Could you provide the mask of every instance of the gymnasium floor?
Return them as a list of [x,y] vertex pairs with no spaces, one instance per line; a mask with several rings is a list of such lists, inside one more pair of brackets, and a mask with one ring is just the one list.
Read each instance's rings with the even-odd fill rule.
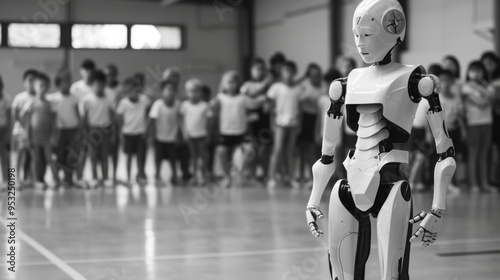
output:
[[[8,272],[4,260],[0,265],[0,279],[37,280],[81,279],[94,280],[197,279],[234,279],[243,280],[266,279],[329,279],[328,269],[324,245],[311,236],[305,224],[304,209],[309,191],[279,188],[271,191],[260,187],[234,187],[227,190],[213,187],[131,187],[117,186],[116,188],[87,190],[75,189],[47,190],[27,189],[17,193],[18,209],[18,256],[15,274]],[[500,215],[499,195],[463,194],[450,197],[444,228],[436,244],[422,252],[415,243],[411,255],[411,279],[467,280],[472,279],[500,279]],[[367,267],[367,279],[380,279],[377,261],[376,242],[372,237],[372,251]],[[415,211],[427,210],[431,202],[431,194],[418,194],[414,196]],[[0,231],[1,255],[5,256],[7,234],[4,226]],[[1,192],[0,215],[6,217],[6,194]]]

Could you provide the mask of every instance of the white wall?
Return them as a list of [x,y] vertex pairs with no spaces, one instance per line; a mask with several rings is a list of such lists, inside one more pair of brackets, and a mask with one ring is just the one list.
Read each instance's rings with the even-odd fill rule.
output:
[[[401,56],[402,63],[411,64],[421,64],[427,67],[430,63],[441,62],[443,56],[450,54],[457,56],[461,63],[463,72],[470,61],[477,58],[484,50],[490,50],[494,48],[493,42],[489,41],[478,35],[475,29],[479,26],[493,24],[493,0],[420,0],[416,1],[409,1],[408,22],[408,30],[406,40],[408,40],[408,48]],[[343,17],[342,21],[345,31],[342,36],[342,48],[346,54],[355,57],[361,64],[361,60],[357,54],[351,29],[353,13],[360,0],[344,1],[345,5],[342,12]]]
[[[223,21],[220,19],[212,5],[201,5],[179,4],[166,7],[159,6],[158,2],[117,0],[72,0],[71,15],[74,22],[100,23],[105,22],[115,23],[176,24],[184,25],[186,34],[186,48],[179,51],[155,51],[119,50],[70,50],[70,64],[75,80],[78,76],[78,69],[81,61],[87,57],[95,60],[100,68],[109,63],[118,64],[121,79],[138,71],[144,72],[150,82],[155,81],[167,66],[178,65],[183,70],[183,78],[198,77],[211,86],[215,90],[223,71],[230,69],[240,70],[239,36],[238,32],[237,9],[232,12],[225,12]],[[53,75],[63,62],[64,53],[63,49],[49,50],[23,49],[16,50],[3,47],[0,51],[0,74],[4,77],[7,93],[11,94],[21,91],[22,87],[20,79],[23,71],[29,67],[35,67],[48,72]],[[43,14],[49,15],[51,21],[62,21],[66,19],[65,5],[53,6],[46,10],[38,3],[63,3],[68,0],[2,0],[0,6],[0,21],[17,21],[24,22],[23,18],[32,22],[34,17],[38,19],[43,19]]]
[[255,41],[255,51],[256,55],[267,60],[274,53],[278,51],[282,52],[289,58],[297,62],[299,73],[303,72],[308,63],[315,62],[322,66],[325,69],[330,67],[330,46],[329,9],[328,0],[257,0],[254,7]]

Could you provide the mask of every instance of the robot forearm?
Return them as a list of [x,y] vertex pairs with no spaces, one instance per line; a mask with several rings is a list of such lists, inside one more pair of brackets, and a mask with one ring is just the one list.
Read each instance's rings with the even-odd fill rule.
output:
[[320,201],[323,193],[327,185],[335,170],[334,157],[334,152],[339,136],[343,117],[338,118],[334,118],[332,114],[327,114],[325,117],[325,124],[323,136],[322,153],[322,157],[312,166],[313,180],[313,186],[309,201],[307,205],[319,207]]
[[316,162],[312,167],[313,177],[313,186],[308,206],[319,207],[320,201],[328,182],[332,176],[335,170],[334,159],[334,152],[339,136],[343,118],[341,109],[344,102],[346,78],[336,80],[331,84],[329,93],[332,103],[325,117],[322,147],[322,154],[321,159]]
[[446,208],[446,196],[448,186],[456,169],[456,163],[453,157],[455,154],[453,144],[448,134],[445,123],[445,113],[441,107],[438,94],[440,90],[439,80],[436,76],[430,75],[423,78],[419,83],[419,90],[422,96],[428,100],[430,107],[427,113],[427,117],[433,136],[435,140],[436,150],[439,156],[439,160],[435,166],[434,179],[434,192],[432,208],[432,212],[439,216],[443,215]]

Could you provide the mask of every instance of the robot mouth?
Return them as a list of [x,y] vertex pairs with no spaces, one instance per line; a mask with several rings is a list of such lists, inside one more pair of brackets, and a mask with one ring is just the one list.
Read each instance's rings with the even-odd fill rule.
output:
[[369,53],[365,52],[361,52],[361,55],[369,55]]

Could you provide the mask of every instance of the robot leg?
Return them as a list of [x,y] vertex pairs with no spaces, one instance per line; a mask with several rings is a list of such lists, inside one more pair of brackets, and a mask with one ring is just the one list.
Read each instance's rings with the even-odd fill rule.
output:
[[371,231],[370,230],[370,221],[368,215],[360,216],[357,215],[356,209],[346,180],[340,180],[336,182],[331,194],[329,210],[329,225],[328,232],[330,271],[333,280],[359,280],[364,279],[364,268],[369,255]]
[[406,181],[399,181],[394,184],[377,217],[377,227],[379,251],[379,259],[382,277],[381,280],[405,280],[409,279],[408,274],[409,250],[410,250],[409,239],[412,233],[412,228],[408,221],[412,213],[412,204],[410,184]]

